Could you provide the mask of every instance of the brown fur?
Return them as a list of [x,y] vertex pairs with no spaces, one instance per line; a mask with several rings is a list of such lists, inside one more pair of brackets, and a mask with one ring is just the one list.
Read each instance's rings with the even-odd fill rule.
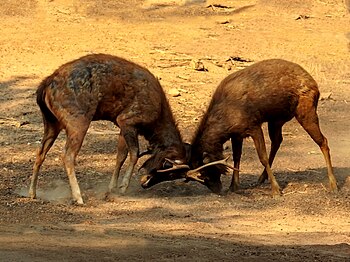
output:
[[[319,127],[318,117],[316,111],[319,94],[317,83],[303,68],[294,63],[277,59],[273,59],[260,62],[228,76],[220,83],[213,96],[208,109],[198,127],[192,142],[191,163],[194,169],[207,161],[214,161],[223,158],[223,144],[231,138],[233,153],[234,167],[239,169],[243,139],[249,136],[253,138],[259,158],[265,169],[259,180],[261,184],[268,176],[271,182],[273,194],[280,194],[280,188],[270,168],[276,153],[282,141],[282,126],[295,117],[312,138],[319,146],[326,160],[331,189],[336,190],[336,180],[333,174],[329,150],[326,139],[322,134]],[[203,169],[200,176],[204,180],[206,185],[215,192],[220,192],[221,188],[220,175],[226,171],[223,166],[216,166]],[[267,156],[265,144],[261,126],[264,121],[268,123],[269,133],[272,143],[270,157]],[[239,181],[239,171],[234,171],[230,188],[233,192],[238,189]]]
[[116,186],[120,170],[129,152],[130,155],[130,163],[126,170],[125,175],[119,187],[123,194],[128,186],[131,175],[138,158],[138,135],[144,136],[149,142],[155,153],[148,161],[146,172],[154,172],[162,167],[165,158],[185,160],[185,150],[168,102],[158,80],[146,69],[134,63],[114,56],[102,54],[88,55],[63,65],[51,75],[42,81],[37,91],[37,102],[42,112],[44,125],[44,134],[41,147],[38,151],[37,158],[33,168],[33,173],[30,193],[31,197],[36,197],[36,187],[38,173],[47,153],[62,129],[66,129],[67,139],[63,160],[70,182],[74,200],[83,204],[79,187],[75,176],[74,161],[79,151],[86,133],[91,121],[100,120],[110,120],[120,128],[120,133],[118,145],[117,162],[109,188],[111,190]]

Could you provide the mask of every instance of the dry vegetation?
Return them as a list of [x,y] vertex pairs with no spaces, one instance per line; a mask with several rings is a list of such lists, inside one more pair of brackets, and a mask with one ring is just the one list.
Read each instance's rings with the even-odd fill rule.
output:
[[[0,120],[0,261],[113,261],[118,260],[196,261],[231,260],[247,261],[350,261],[350,165],[349,104],[350,98],[349,5],[340,0],[276,1],[272,0],[206,1],[167,1],[57,0],[19,1],[2,0],[0,7],[0,103],[1,107]],[[65,143],[62,133],[45,161],[39,180],[39,200],[26,198],[35,152],[42,135],[42,120],[35,102],[35,90],[38,83],[60,65],[85,54],[101,52],[122,56],[145,66],[158,76],[166,92],[174,88],[181,96],[168,96],[184,140],[189,141],[215,87],[226,75],[253,62],[269,58],[282,58],[299,63],[315,77],[324,99],[318,103],[321,127],[329,141],[333,162],[340,189],[338,194],[328,193],[325,163],[318,148],[296,122],[292,121],[284,129],[284,141],[275,161],[273,169],[284,193],[283,198],[271,199],[269,184],[258,187],[255,183],[262,170],[251,140],[247,139],[244,144],[242,161],[241,190],[238,194],[214,195],[201,185],[179,181],[161,184],[148,190],[143,190],[136,175],[132,178],[131,187],[126,196],[114,195],[108,202],[103,198],[114,166],[117,129],[107,122],[92,123],[77,162],[78,179],[84,194],[85,206],[70,205],[70,189],[59,157]],[[193,70],[193,61],[200,61],[208,71]],[[229,177],[223,177],[225,189],[229,184]],[[252,62],[234,61],[235,56]],[[225,154],[230,155],[230,145],[226,144]],[[144,149],[147,145],[141,139],[141,145]]]

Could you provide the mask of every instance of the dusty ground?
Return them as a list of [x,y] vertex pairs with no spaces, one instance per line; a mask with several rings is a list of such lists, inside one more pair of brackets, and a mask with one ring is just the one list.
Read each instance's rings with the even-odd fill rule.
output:
[[[0,261],[114,261],[118,260],[195,261],[282,261],[350,261],[350,194],[345,182],[350,173],[349,155],[350,151],[349,116],[350,102],[350,16],[342,0],[294,1],[196,1],[191,5],[184,5],[185,1],[163,1],[159,6],[153,3],[161,1],[33,0],[3,0],[0,6],[0,146]],[[166,92],[175,87],[182,96],[168,97],[184,139],[189,141],[215,87],[228,74],[249,64],[229,59],[237,56],[253,62],[269,58],[282,58],[299,63],[314,76],[325,99],[319,102],[319,112],[322,130],[329,140],[335,172],[341,191],[337,194],[328,193],[325,164],[319,149],[294,120],[284,127],[284,140],[273,168],[284,193],[282,198],[271,198],[269,184],[258,187],[254,184],[262,170],[251,140],[245,141],[241,177],[242,191],[237,194],[215,195],[199,184],[178,182],[160,184],[148,190],[141,189],[138,176],[133,176],[127,196],[114,195],[109,201],[103,199],[114,165],[117,129],[107,122],[92,124],[78,159],[77,170],[86,205],[77,206],[69,204],[70,190],[59,156],[64,143],[64,133],[59,137],[44,163],[39,180],[39,200],[32,200],[26,197],[34,158],[42,133],[41,116],[35,102],[35,91],[38,83],[60,65],[85,54],[100,52],[122,56],[147,67],[159,78]],[[196,71],[190,66],[192,60],[201,60],[208,71]],[[211,4],[218,4],[232,8],[206,7]],[[229,177],[224,177],[224,186],[229,187]],[[231,154],[228,144],[225,153]]]

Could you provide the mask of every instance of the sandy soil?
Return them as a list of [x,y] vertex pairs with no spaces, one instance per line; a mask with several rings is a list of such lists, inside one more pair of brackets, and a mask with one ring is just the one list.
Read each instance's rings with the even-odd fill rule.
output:
[[[29,0],[3,0],[0,6],[0,146],[0,261],[149,261],[233,261],[350,261],[350,183],[349,179],[350,129],[349,116],[350,102],[350,17],[344,0],[295,1],[254,0],[224,1],[165,1]],[[70,191],[60,158],[65,139],[62,133],[44,163],[39,180],[39,196],[37,200],[26,198],[36,149],[39,145],[43,129],[40,112],[35,103],[35,90],[40,81],[63,63],[86,54],[100,52],[118,55],[145,66],[159,78],[166,93],[175,87],[181,96],[168,96],[184,140],[189,142],[215,87],[227,75],[254,62],[269,58],[281,58],[297,62],[312,74],[319,84],[322,95],[318,110],[322,129],[329,141],[336,176],[339,183],[340,192],[336,195],[329,192],[325,165],[321,152],[297,123],[293,120],[284,127],[284,140],[273,167],[276,177],[283,189],[284,196],[276,199],[271,197],[269,183],[257,187],[255,183],[262,170],[251,140],[247,139],[244,144],[241,179],[242,189],[238,194],[215,195],[199,184],[179,181],[160,184],[148,190],[141,189],[137,175],[132,178],[128,193],[124,196],[114,195],[107,202],[104,197],[114,165],[118,129],[108,122],[100,122],[92,124],[78,158],[77,175],[86,204],[82,207],[70,204]],[[191,61],[199,61],[203,63],[207,71],[194,71]],[[225,189],[229,186],[230,176],[223,178]],[[230,156],[230,145],[226,144],[224,153]],[[235,56],[251,62],[234,61]],[[141,146],[146,149],[146,143],[141,139]]]

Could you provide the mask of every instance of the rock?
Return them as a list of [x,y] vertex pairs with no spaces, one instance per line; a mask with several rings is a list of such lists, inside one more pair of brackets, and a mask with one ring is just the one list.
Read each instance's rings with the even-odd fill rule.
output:
[[307,15],[299,15],[295,17],[295,20],[305,20],[311,18],[311,16]]
[[197,71],[208,71],[205,67],[203,63],[204,62],[202,62],[199,60],[191,60],[190,64],[191,68],[192,68]]
[[181,96],[180,91],[179,90],[175,88],[171,88],[168,92],[168,94],[172,96],[172,97],[176,97]]
[[332,93],[333,92],[323,92],[325,93],[321,93],[320,96],[319,100],[327,100],[331,99]]
[[220,20],[216,21],[216,23],[221,24],[228,24],[232,22],[230,19],[223,19],[225,20]]

